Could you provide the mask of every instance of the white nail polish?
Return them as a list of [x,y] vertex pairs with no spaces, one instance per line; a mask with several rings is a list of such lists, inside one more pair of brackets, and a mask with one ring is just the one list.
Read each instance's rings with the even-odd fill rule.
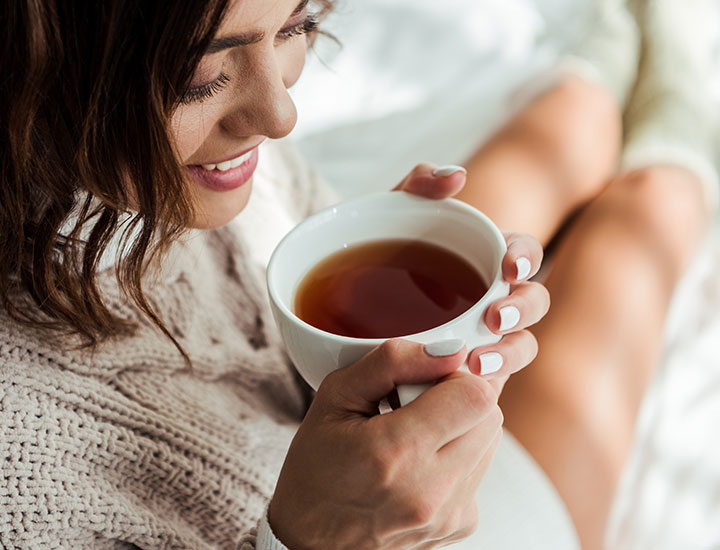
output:
[[490,352],[479,356],[481,367],[481,375],[486,375],[495,373],[501,369],[504,363],[502,355],[496,352]]
[[447,177],[458,172],[462,172],[467,174],[467,170],[464,167],[456,165],[446,165],[438,168],[433,171],[433,176],[438,177]]
[[520,319],[520,313],[518,309],[514,306],[507,306],[499,310],[501,322],[500,325],[500,331],[504,331],[509,330],[516,326]]
[[516,280],[520,281],[526,279],[530,273],[531,269],[531,263],[529,259],[525,257],[520,257],[515,262],[517,270],[517,275]]
[[448,339],[450,340],[439,341],[424,345],[425,352],[432,357],[442,357],[454,355],[460,351],[465,345],[464,341],[459,339]]

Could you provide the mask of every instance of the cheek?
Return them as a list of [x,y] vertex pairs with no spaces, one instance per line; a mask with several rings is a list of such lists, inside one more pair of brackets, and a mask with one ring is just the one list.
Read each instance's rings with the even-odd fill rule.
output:
[[304,37],[300,37],[287,46],[287,50],[280,59],[283,82],[287,88],[291,87],[297,81],[301,74],[304,67],[307,50],[307,42]]
[[183,163],[197,151],[204,142],[214,125],[213,114],[211,109],[204,108],[202,105],[180,105],[171,118],[170,130],[174,145],[178,153],[181,163]]

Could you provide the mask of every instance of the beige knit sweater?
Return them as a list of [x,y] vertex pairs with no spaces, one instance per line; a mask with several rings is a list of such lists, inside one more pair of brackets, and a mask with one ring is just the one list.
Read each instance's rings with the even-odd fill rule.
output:
[[314,179],[291,153],[274,143],[263,147],[249,212],[221,230],[195,233],[176,247],[161,276],[148,289],[158,311],[193,359],[193,370],[188,370],[172,344],[140,317],[117,292],[112,269],[100,275],[103,289],[113,312],[139,321],[135,335],[107,342],[93,353],[74,349],[74,340],[53,341],[43,333],[19,325],[0,315],[0,547],[33,550],[58,548],[69,549],[171,548],[176,549],[253,549],[256,526],[272,493],[286,451],[305,410],[306,400],[285,356],[266,303],[261,256],[293,222],[307,214],[325,196]]

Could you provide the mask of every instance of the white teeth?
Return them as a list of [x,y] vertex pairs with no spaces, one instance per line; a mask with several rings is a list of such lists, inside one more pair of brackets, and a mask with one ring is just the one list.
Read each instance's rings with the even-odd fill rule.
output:
[[236,158],[231,161],[232,168],[238,167],[239,166],[248,160],[249,160],[252,154],[252,151],[241,156]]
[[204,170],[211,171],[216,169],[223,172],[233,168],[235,168],[248,161],[251,157],[253,150],[231,160],[215,164],[203,164],[202,167]]

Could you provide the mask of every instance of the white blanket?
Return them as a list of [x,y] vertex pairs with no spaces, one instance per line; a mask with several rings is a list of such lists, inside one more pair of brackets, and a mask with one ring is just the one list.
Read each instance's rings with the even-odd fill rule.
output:
[[[592,24],[588,8],[592,0],[344,0],[328,24],[344,46],[339,48],[322,39],[318,45],[321,60],[311,54],[306,74],[293,91],[301,117],[295,135],[303,151],[345,198],[393,186],[418,162],[459,163],[511,113],[514,92],[520,84],[550,68],[559,54],[582,38],[583,30]],[[711,550],[720,548],[720,303],[720,227],[718,223],[677,294],[668,322],[665,353],[641,412],[635,447],[620,489],[608,535],[609,550]],[[513,520],[532,528],[519,517]]]

